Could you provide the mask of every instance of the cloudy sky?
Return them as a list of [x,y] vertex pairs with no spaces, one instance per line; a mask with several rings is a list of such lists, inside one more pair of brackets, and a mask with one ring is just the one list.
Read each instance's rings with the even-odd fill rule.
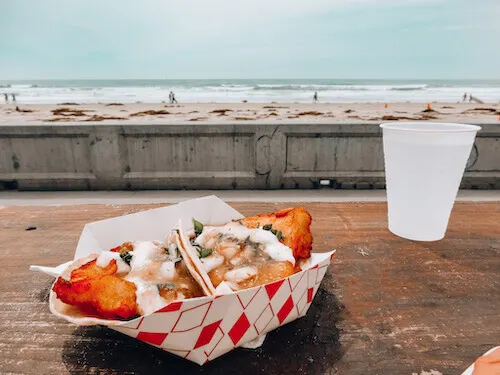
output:
[[0,0],[0,79],[121,78],[500,78],[500,0],[209,0],[97,0],[75,1],[51,0]]

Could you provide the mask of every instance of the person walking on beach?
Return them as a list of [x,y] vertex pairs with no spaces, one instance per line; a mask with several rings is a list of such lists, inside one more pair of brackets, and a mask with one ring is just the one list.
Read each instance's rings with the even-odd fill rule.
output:
[[463,98],[462,102],[464,102],[465,103],[467,99],[467,93],[465,92],[463,96]]
[[6,93],[4,93],[5,101],[6,105],[8,102],[8,94]]
[[16,97],[14,93],[10,94],[12,95],[12,99],[13,103],[16,103]]
[[313,102],[315,105],[318,101],[318,96],[317,92],[315,92],[313,98]]
[[173,92],[171,91],[170,90],[169,97],[169,104],[172,104],[173,103],[172,96],[173,96]]
[[172,101],[170,102],[173,103],[171,104],[178,103],[176,99],[175,100],[175,95],[172,91],[171,93],[172,97],[171,98]]

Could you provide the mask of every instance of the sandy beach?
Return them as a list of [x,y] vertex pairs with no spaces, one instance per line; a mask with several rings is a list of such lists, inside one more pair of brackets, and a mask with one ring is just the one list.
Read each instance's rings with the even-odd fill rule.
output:
[[57,105],[47,104],[18,105],[12,104],[0,104],[0,125],[22,125],[64,123],[86,124],[93,123],[152,123],[165,124],[222,123],[249,122],[264,123],[275,122],[300,123],[323,122],[327,123],[344,122],[358,123],[362,122],[403,121],[430,121],[472,123],[500,123],[500,104],[450,103],[430,103],[430,110],[425,103],[355,103],[351,104],[245,103],[191,103],[170,105],[166,104],[124,104],[118,103],[92,104],[62,103]]

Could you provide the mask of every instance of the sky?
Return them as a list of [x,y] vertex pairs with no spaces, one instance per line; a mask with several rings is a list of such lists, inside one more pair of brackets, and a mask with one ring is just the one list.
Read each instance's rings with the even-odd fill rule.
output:
[[461,79],[500,79],[500,0],[205,0],[88,0],[84,1],[50,0],[0,0],[0,79],[123,79],[288,78]]

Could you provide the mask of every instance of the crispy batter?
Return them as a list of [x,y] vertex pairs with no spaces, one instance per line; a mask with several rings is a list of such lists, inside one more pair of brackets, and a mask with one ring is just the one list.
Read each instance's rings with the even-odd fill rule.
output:
[[89,278],[94,278],[100,276],[110,275],[114,275],[117,271],[117,265],[115,260],[113,260],[109,263],[107,267],[104,268],[96,265],[97,260],[93,260],[72,271],[71,274],[71,281],[74,282],[82,280]]
[[72,271],[70,280],[69,281],[59,277],[54,284],[53,289],[59,299],[64,303],[78,307],[85,312],[106,318],[113,319],[127,319],[135,317],[138,313],[138,307],[136,301],[136,286],[132,283],[113,275],[117,272],[116,260],[112,260],[106,268],[97,266],[95,259]]
[[94,277],[77,281],[68,281],[59,277],[54,285],[53,290],[61,301],[67,304],[79,307],[82,310],[89,313],[94,313],[101,317],[111,319],[131,319],[139,314],[138,307],[136,303],[136,288],[134,284],[130,282],[111,275]]
[[268,224],[272,224],[272,228],[281,231],[284,238],[281,242],[292,249],[295,258],[309,258],[312,247],[312,237],[310,229],[310,225],[312,220],[311,215],[302,207],[284,209],[275,213],[264,214],[245,218],[239,221],[249,228],[254,228]]

